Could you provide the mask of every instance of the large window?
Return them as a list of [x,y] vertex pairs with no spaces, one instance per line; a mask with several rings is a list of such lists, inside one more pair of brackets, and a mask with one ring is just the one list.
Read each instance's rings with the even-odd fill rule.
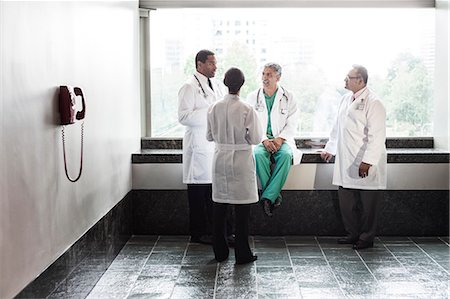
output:
[[243,99],[251,91],[259,87],[262,67],[266,62],[277,62],[284,68],[280,84],[293,93],[300,109],[298,132],[299,137],[327,137],[335,118],[340,96],[346,92],[343,79],[354,63],[367,66],[369,74],[369,85],[382,99],[387,110],[387,136],[432,136],[433,81],[435,57],[434,8],[405,9],[315,8],[265,9],[210,9],[159,9],[150,13],[151,116],[151,137],[181,137],[185,129],[177,123],[177,94],[180,87],[194,72],[194,55],[201,49],[209,49],[216,53],[218,64],[217,79],[222,80],[224,72],[233,65],[242,69],[246,76],[246,82],[241,92]]

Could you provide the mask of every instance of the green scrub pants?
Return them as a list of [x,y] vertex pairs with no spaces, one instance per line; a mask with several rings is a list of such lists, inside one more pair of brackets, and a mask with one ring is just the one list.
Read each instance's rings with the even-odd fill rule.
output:
[[[280,149],[274,154],[270,154],[262,144],[257,145],[254,150],[254,153],[256,165],[256,172],[260,181],[262,192],[261,199],[269,199],[273,204],[278,197],[285,182],[292,164],[293,153],[290,147],[285,143],[283,143]],[[271,156],[273,156],[275,162],[275,166],[271,174]]]

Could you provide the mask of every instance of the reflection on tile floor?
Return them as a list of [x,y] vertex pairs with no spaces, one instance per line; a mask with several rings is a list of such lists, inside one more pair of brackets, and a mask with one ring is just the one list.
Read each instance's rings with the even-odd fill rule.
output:
[[258,259],[255,263],[241,266],[234,265],[234,255],[231,251],[229,260],[222,263],[215,263],[211,246],[189,243],[188,236],[134,236],[128,242],[86,298],[92,299],[103,298],[242,298],[449,298],[450,261],[448,237],[417,238],[399,237],[381,237],[376,239],[374,248],[354,252],[348,245],[337,245],[334,237],[305,237],[297,236],[275,237],[251,237],[251,244]]

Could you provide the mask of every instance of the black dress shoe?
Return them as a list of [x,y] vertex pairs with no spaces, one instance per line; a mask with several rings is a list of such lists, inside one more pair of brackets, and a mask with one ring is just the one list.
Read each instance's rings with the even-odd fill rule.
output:
[[353,249],[358,250],[369,248],[372,248],[373,246],[373,241],[369,242],[370,241],[359,240],[353,245]]
[[273,206],[270,200],[266,199],[265,198],[262,202],[262,205],[264,213],[268,216],[271,217],[273,216]]
[[353,239],[349,237],[342,237],[344,238],[339,238],[337,241],[338,244],[355,244],[357,241],[357,239]]
[[208,235],[203,235],[201,236],[191,236],[190,242],[193,243],[207,244],[210,245],[212,244],[212,237]]
[[273,205],[273,207],[274,209],[280,207],[282,202],[282,198],[281,194],[280,194],[275,201]]
[[257,256],[256,255],[252,255],[254,256],[251,256],[251,258],[247,260],[244,260],[240,261],[236,260],[236,264],[239,265],[241,265],[253,262],[257,260]]

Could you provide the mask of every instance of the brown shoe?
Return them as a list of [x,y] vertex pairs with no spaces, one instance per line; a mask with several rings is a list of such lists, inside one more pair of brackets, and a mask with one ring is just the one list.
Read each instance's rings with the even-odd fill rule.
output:
[[360,250],[368,248],[372,248],[373,246],[373,241],[370,242],[362,240],[358,240],[353,246],[353,249],[358,250]]

